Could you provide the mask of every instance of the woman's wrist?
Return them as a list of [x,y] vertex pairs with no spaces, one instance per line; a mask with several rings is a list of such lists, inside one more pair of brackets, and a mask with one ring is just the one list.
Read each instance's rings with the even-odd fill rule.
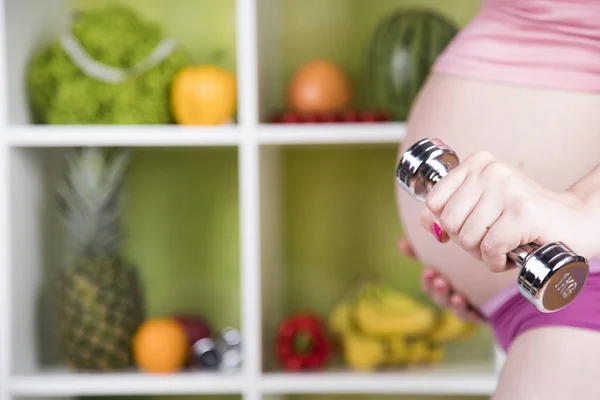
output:
[[584,232],[586,236],[586,240],[589,244],[590,250],[589,258],[596,258],[600,257],[600,196],[596,195],[588,196],[584,201],[583,211],[586,228]]
[[[568,206],[575,210],[578,215],[577,222],[573,221],[575,225],[575,231],[571,233],[575,240],[583,256],[590,259],[600,257],[600,191],[590,192],[589,188],[573,187],[561,194],[561,201]],[[587,189],[585,190],[576,190],[578,189]]]
[[589,190],[575,190],[578,188],[570,188],[564,192],[554,193],[554,199],[574,212],[567,214],[563,224],[565,239],[575,252],[589,259],[600,257],[600,195],[600,191],[595,195],[590,195]]

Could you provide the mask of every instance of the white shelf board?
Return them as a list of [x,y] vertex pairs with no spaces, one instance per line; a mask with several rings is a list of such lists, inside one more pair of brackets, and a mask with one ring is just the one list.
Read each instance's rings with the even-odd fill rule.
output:
[[46,397],[98,395],[138,395],[161,394],[238,394],[243,392],[243,379],[241,374],[225,374],[217,372],[192,371],[169,374],[152,374],[135,371],[120,373],[88,373],[70,372],[66,370],[52,370],[29,375],[19,375],[11,377],[9,391],[14,396],[42,396]]
[[83,126],[69,125],[23,125],[9,126],[6,131],[8,145],[14,147],[104,146],[231,146],[240,144],[241,130],[239,126],[230,124],[218,126],[141,125],[87,125]]
[[278,124],[261,124],[258,131],[258,139],[260,144],[327,144],[362,143],[366,144],[373,143],[389,143],[396,144],[403,140],[406,132],[405,123],[387,122],[381,123],[356,123]]
[[261,383],[262,391],[269,394],[290,394],[294,393],[313,394],[410,394],[433,395],[439,394],[450,395],[493,395],[497,382],[497,375],[490,363],[478,365],[426,367],[403,370],[380,372],[349,372],[345,371],[320,373],[268,373],[264,375]]

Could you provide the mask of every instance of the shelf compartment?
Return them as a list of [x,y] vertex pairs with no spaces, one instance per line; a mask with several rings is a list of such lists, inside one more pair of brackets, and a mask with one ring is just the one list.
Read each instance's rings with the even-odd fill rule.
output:
[[334,144],[355,143],[376,144],[374,143],[393,144],[399,144],[404,138],[406,131],[405,124],[401,123],[387,122],[389,123],[345,124],[329,124],[325,125],[315,124],[299,124],[291,125],[275,124],[270,126],[263,124],[258,131],[259,144],[279,145],[283,144],[287,145],[302,144]]
[[161,147],[172,146],[237,146],[240,142],[241,135],[239,127],[232,125],[216,127],[185,127],[177,125],[133,126],[70,126],[37,125],[33,126],[10,127],[7,131],[7,143],[13,147],[63,147],[86,146],[119,146]]
[[[497,383],[497,378],[489,364],[474,364],[450,367],[418,369],[398,372],[361,373],[341,371],[337,371],[322,373],[303,373],[299,374],[271,373],[265,374],[262,381],[262,389],[264,393],[273,394],[297,394],[304,395],[311,394],[306,398],[312,400],[313,395],[328,395],[322,397],[327,400],[334,400],[343,394],[350,396],[360,394],[368,394],[384,398],[383,394],[406,395],[410,394],[429,395],[450,395],[488,395],[493,394]],[[296,399],[301,396],[285,396]],[[423,398],[419,396],[414,400]]]
[[[421,267],[419,263],[398,253],[397,241],[403,234],[396,208],[394,192],[394,171],[398,144],[332,144],[328,145],[261,145],[261,254],[263,342],[263,370],[270,373],[281,370],[274,354],[274,337],[279,322],[292,313],[305,311],[314,312],[326,320],[334,308],[358,282],[376,278],[424,304],[434,306],[420,288]],[[473,337],[444,345],[446,355],[439,364],[431,367],[431,371],[451,371],[462,366],[476,375],[478,365],[489,365],[493,369],[495,359],[492,334],[483,326]],[[339,353],[322,373],[326,373],[332,368],[343,368]],[[398,368],[395,376],[402,377],[406,370]]]
[[[136,396],[151,395],[155,397],[162,395],[211,394],[240,394],[243,389],[242,381],[239,375],[225,375],[217,373],[203,372],[184,372],[173,374],[164,374],[154,375],[135,372],[123,373],[105,373],[101,374],[87,373],[75,373],[57,370],[28,375],[11,377],[10,392],[14,397],[31,397],[104,396]],[[231,400],[238,400],[239,396],[220,396],[215,399]],[[175,400],[186,400],[185,396],[176,396]],[[198,400],[206,400],[209,396],[197,396]]]
[[[176,64],[168,73],[167,90],[159,92],[160,100],[166,104],[157,111],[135,106],[144,104],[153,92],[145,86],[139,95],[130,87],[124,87],[120,94],[131,98],[121,97],[123,106],[115,108],[121,112],[152,115],[152,119],[136,117],[132,114],[122,115],[123,124],[138,124],[173,123],[167,118],[156,119],[155,116],[170,112],[170,79],[180,67],[208,64],[216,64],[237,76],[236,29],[236,0],[106,0],[102,1],[78,0],[9,0],[5,3],[6,52],[11,55],[7,59],[6,79],[8,94],[8,121],[12,126],[39,122],[31,105],[32,98],[27,91],[27,73],[29,65],[35,54],[58,39],[69,30],[71,22],[82,12],[114,4],[125,6],[146,22],[158,24],[162,28],[163,38],[174,40],[178,51],[185,53],[185,62]],[[70,108],[64,96],[72,96],[74,105],[72,113],[83,115],[88,112],[95,112],[95,103],[88,102],[90,87],[77,78],[72,80],[73,86],[61,94],[61,101],[65,101],[64,113],[68,113]],[[77,123],[78,119],[67,119],[69,124]],[[53,96],[52,100],[55,104],[59,101]],[[54,83],[48,80],[48,88]],[[106,83],[102,88],[97,90],[106,90]],[[107,102],[109,108],[114,103]],[[155,86],[158,80],[152,79]],[[55,74],[63,73],[59,69]]]
[[[147,317],[166,317],[176,313],[201,314],[216,331],[228,326],[240,329],[240,296],[238,196],[238,171],[237,148],[187,148],[135,148],[124,179],[125,206],[122,220],[124,227],[123,255],[137,268],[143,287]],[[64,148],[12,148],[9,153],[10,169],[10,281],[11,285],[9,318],[11,322],[10,340],[11,376],[44,374],[48,369],[63,365],[53,338],[51,308],[49,304],[51,279],[63,263],[64,232],[58,218],[58,209],[54,195],[56,179],[62,171]]]
[[271,122],[274,115],[289,110],[287,102],[287,89],[291,78],[297,69],[312,60],[324,58],[332,61],[342,68],[348,77],[354,96],[351,109],[376,111],[370,101],[365,72],[367,48],[376,27],[382,19],[398,8],[409,7],[430,8],[441,12],[460,26],[464,26],[478,10],[480,1],[476,0],[457,0],[450,2],[435,0],[379,0],[375,2],[365,2],[361,0],[257,0],[258,68],[259,106],[260,120],[265,123]]

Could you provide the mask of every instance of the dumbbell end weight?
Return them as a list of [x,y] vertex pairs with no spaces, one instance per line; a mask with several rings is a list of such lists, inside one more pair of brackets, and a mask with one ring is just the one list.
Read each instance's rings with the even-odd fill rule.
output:
[[456,154],[446,145],[440,139],[423,139],[416,143],[404,153],[397,166],[396,171],[396,178],[399,185],[414,198],[420,201],[424,201],[430,189],[444,176],[452,169],[459,165],[459,160]]
[[[587,280],[589,269],[587,260],[571,251],[566,245],[560,242],[555,242],[542,246],[532,243],[520,246],[506,256],[520,269],[517,283],[518,289],[522,296],[543,312],[548,313],[561,310],[577,297]],[[459,164],[459,160],[455,152],[439,139],[426,138],[419,141],[410,147],[402,156],[398,163],[396,170],[396,178],[399,185],[413,198],[420,201],[424,201],[430,189],[452,169]]]
[[549,313],[558,311],[564,308],[577,297],[587,280],[589,269],[587,259],[576,254],[561,242],[555,242],[542,246],[535,244],[529,244],[521,246],[508,254],[509,259],[520,268],[517,283],[520,294],[533,304],[542,312]]

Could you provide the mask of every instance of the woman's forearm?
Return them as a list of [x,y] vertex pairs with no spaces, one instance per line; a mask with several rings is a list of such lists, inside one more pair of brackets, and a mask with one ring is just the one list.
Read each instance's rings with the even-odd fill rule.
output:
[[[568,191],[586,204],[592,202],[598,203],[600,196],[600,163],[596,167],[570,187]],[[600,208],[600,205],[596,206]]]
[[600,163],[597,166],[571,186],[567,191],[581,202],[586,219],[587,227],[582,233],[589,238],[592,250],[592,258],[600,257]]

